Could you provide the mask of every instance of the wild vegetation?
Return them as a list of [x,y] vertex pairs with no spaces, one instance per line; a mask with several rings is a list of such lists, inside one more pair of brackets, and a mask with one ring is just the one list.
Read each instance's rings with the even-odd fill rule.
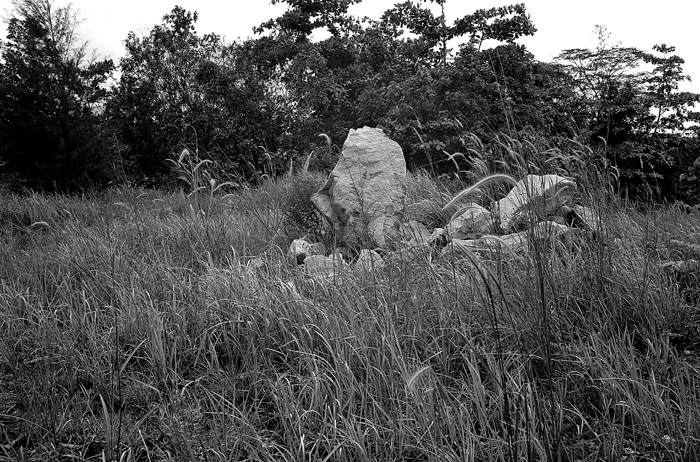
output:
[[[86,63],[74,35],[76,16],[43,0],[18,0],[0,62],[0,154],[4,184],[0,190],[0,461],[89,460],[532,461],[696,461],[700,456],[700,293],[697,271],[681,275],[663,269],[659,262],[700,259],[700,219],[692,205],[696,198],[698,142],[692,94],[677,92],[682,62],[667,45],[648,53],[607,43],[604,29],[597,50],[565,50],[557,63],[538,63],[514,38],[536,32],[522,5],[477,12],[450,25],[423,5],[401,3],[378,20],[363,23],[346,14],[351,1],[288,0],[288,13],[261,26],[258,38],[226,45],[218,36],[198,37],[194,28],[197,16],[177,7],[144,38],[130,33],[118,83],[107,88],[112,62]],[[592,208],[602,219],[596,233],[575,235],[567,246],[544,246],[535,238],[524,254],[495,251],[483,256],[430,253],[391,259],[383,269],[364,273],[346,269],[329,278],[312,277],[286,254],[290,239],[305,236],[331,247],[340,243],[315,215],[308,196],[322,185],[349,127],[378,125],[401,144],[413,171],[408,178],[406,204],[429,198],[444,207],[460,191],[493,174],[559,173],[577,181],[576,201]],[[504,195],[505,187],[489,182],[475,200],[489,202]],[[425,219],[442,227],[450,215],[439,209]],[[308,37],[316,27],[327,28],[330,38],[315,42]],[[455,54],[448,47],[456,36],[465,42]],[[647,61],[655,70],[641,74],[637,64]]]
[[[368,273],[344,271],[331,280],[312,278],[287,255],[279,230],[297,232],[309,225],[298,192],[322,183],[322,176],[306,174],[276,179],[226,196],[212,184],[171,195],[151,189],[125,188],[79,196],[3,193],[1,204],[0,332],[0,460],[395,460],[696,460],[700,452],[700,340],[697,281],[678,281],[661,269],[659,260],[697,257],[699,223],[696,215],[679,208],[655,208],[641,215],[590,175],[577,197],[600,213],[604,220],[596,238],[576,237],[568,248],[533,247],[521,257],[497,251],[483,259],[445,255],[393,260],[383,269]],[[410,176],[407,201],[429,197],[445,205],[454,193],[424,173]],[[512,141],[509,150],[515,165],[524,166],[522,145]],[[564,160],[586,159],[591,150],[561,153]]]

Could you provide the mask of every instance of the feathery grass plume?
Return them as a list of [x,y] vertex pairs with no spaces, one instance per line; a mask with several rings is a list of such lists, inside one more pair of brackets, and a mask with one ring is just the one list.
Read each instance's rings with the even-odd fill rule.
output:
[[31,225],[27,228],[32,229],[36,227],[41,227],[48,228],[50,227],[48,223],[44,221],[39,221],[31,224]]
[[327,134],[323,133],[322,133],[317,136],[321,138],[326,142],[327,148],[330,152],[332,143],[330,138]]
[[[517,181],[509,175],[501,174],[494,174],[480,180],[476,183],[468,188],[467,188],[459,193],[442,208],[444,212],[453,206],[453,205],[465,197],[473,193],[481,192],[481,188],[492,183],[503,182],[516,186],[517,185]],[[454,214],[450,221],[454,220],[459,214]],[[462,213],[465,209],[460,209]]]
[[186,148],[185,148],[182,150],[177,162],[179,163],[183,163],[185,158],[190,156],[190,153],[188,149]]
[[461,173],[458,162],[457,163],[456,157],[460,157],[466,160],[466,156],[463,154],[458,152],[451,154],[444,150],[441,151],[446,155],[447,159],[448,160],[452,162],[455,166],[456,172]]
[[682,241],[677,239],[671,239],[670,244],[674,246],[687,251],[695,257],[700,257],[700,245],[689,242]]
[[314,154],[314,150],[311,150],[311,152],[309,154],[306,158],[302,168],[302,174],[307,174],[309,169],[311,159]]

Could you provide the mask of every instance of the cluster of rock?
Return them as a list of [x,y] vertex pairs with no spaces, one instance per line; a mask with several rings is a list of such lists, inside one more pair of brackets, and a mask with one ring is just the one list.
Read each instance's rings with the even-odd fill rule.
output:
[[342,150],[342,155],[326,183],[311,199],[316,207],[345,243],[370,242],[374,250],[365,248],[360,250],[351,268],[346,261],[346,251],[334,249],[329,253],[321,244],[312,244],[301,239],[293,240],[288,253],[312,275],[334,276],[341,270],[370,271],[383,267],[387,258],[440,258],[454,253],[491,251],[502,248],[517,253],[527,250],[533,239],[567,242],[574,232],[587,231],[593,233],[600,230],[601,222],[592,210],[572,203],[576,185],[571,179],[555,175],[529,175],[515,185],[508,195],[491,205],[490,210],[475,203],[462,204],[458,211],[444,227],[428,228],[436,212],[442,212],[443,207],[429,199],[406,204],[406,163],[400,146],[378,129],[365,128],[350,131]]
[[577,186],[572,179],[556,175],[528,175],[518,182],[504,198],[493,203],[490,210],[473,203],[469,204],[462,208],[462,212],[451,220],[444,230],[449,244],[445,251],[483,251],[505,246],[509,250],[516,252],[526,250],[534,239],[551,244],[557,241],[569,244],[573,234],[585,231],[594,234],[601,231],[602,222],[591,209],[573,203],[573,196]]

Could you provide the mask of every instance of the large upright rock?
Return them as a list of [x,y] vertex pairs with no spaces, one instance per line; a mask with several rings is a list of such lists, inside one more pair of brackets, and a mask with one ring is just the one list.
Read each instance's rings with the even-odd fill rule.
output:
[[508,231],[517,228],[519,224],[526,220],[528,211],[533,213],[539,218],[544,218],[552,212],[571,200],[573,191],[576,187],[576,183],[572,180],[556,175],[528,175],[513,188],[506,197],[498,201],[492,213],[500,218],[500,226],[503,231]]
[[406,162],[400,146],[389,138],[379,129],[366,127],[350,131],[343,147],[341,156],[325,185],[317,193],[313,194],[311,199],[320,212],[339,229],[343,229],[351,221],[368,222],[377,217],[393,214],[401,209],[404,195],[406,172]]

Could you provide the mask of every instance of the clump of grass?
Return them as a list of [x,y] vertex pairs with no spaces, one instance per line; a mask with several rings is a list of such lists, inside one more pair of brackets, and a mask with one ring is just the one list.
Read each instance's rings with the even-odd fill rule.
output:
[[291,238],[296,238],[307,237],[315,241],[320,241],[326,238],[326,231],[324,226],[322,217],[311,200],[311,196],[319,190],[323,185],[324,180],[319,176],[306,173],[290,178],[290,187],[287,189],[282,208],[284,216],[283,221],[283,227],[285,234]]

